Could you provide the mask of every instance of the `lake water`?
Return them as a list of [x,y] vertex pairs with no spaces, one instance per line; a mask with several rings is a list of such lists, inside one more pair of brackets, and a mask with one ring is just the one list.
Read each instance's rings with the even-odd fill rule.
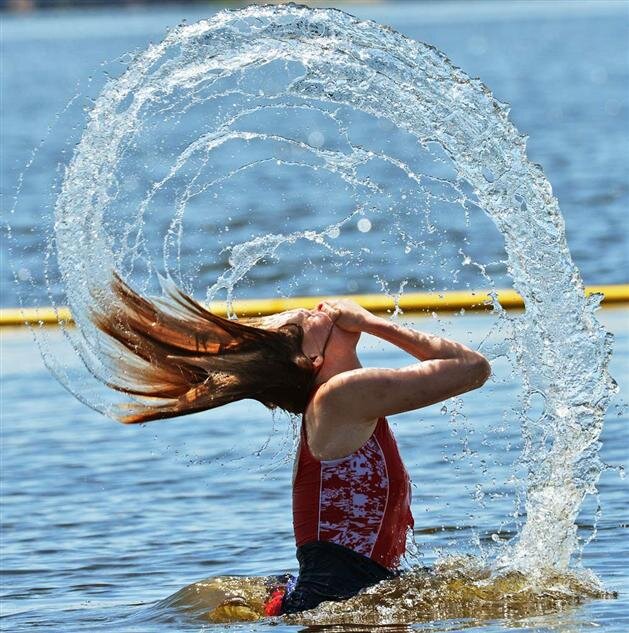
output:
[[[219,575],[266,575],[295,571],[290,505],[292,430],[288,418],[272,415],[258,404],[244,402],[179,420],[136,427],[122,427],[88,410],[71,396],[45,371],[26,331],[3,332],[3,629],[9,631],[41,629],[75,631],[122,630],[127,631],[222,630],[222,625],[210,625],[172,609],[161,609],[156,603],[190,583]],[[436,407],[391,418],[401,451],[412,477],[416,541],[428,566],[445,553],[473,553],[494,548],[493,533],[505,538],[514,533],[512,467],[520,449],[520,429],[512,409],[520,386],[499,363],[494,366],[495,378],[483,389],[463,397],[465,419],[454,423]],[[617,599],[593,600],[558,613],[483,622],[468,620],[426,623],[411,630],[454,630],[462,628],[492,632],[514,627],[526,630],[574,632],[596,627],[624,633],[629,625],[629,581],[625,566],[628,554],[626,513],[627,484],[614,469],[602,474],[599,488],[602,510],[595,539],[584,548],[582,564],[596,572],[606,588],[620,592]],[[611,409],[603,435],[602,459],[609,465],[627,467],[629,417],[626,407]],[[612,369],[626,399],[629,361],[628,311],[608,309],[600,313],[606,327],[617,335]],[[435,332],[446,326],[451,335],[476,344],[493,323],[492,317],[468,316],[439,321],[424,318],[410,324]],[[401,365],[404,355],[371,339],[361,342],[361,357],[367,365]],[[586,503],[579,524],[581,539],[591,536],[596,505],[593,499]],[[270,625],[245,623],[235,630],[263,630]],[[280,625],[269,630],[298,631],[304,627]],[[479,499],[477,485],[487,494]]]
[[[289,509],[293,432],[290,421],[251,403],[238,403],[221,410],[139,428],[117,426],[80,404],[46,372],[27,330],[2,331],[2,628],[7,630],[122,631],[223,630],[161,601],[191,582],[220,575],[264,575],[296,570]],[[574,258],[587,284],[626,282],[627,254],[629,75],[627,6],[620,3],[548,3],[503,5],[462,3],[350,6],[349,11],[390,25],[413,38],[435,44],[470,75],[479,75],[499,99],[512,103],[512,120],[529,137],[529,157],[542,165],[560,201]],[[449,553],[489,555],[517,531],[523,518],[516,515],[521,438],[516,412],[521,385],[504,362],[494,363],[494,378],[484,389],[463,397],[462,411],[453,417],[451,403],[391,419],[414,484],[415,539],[427,566]],[[76,92],[95,96],[104,79],[100,64],[162,38],[165,27],[209,16],[210,9],[186,6],[151,10],[79,11],[3,17],[3,185],[9,201],[30,152],[47,133],[46,128]],[[582,544],[595,535],[583,549],[582,566],[594,571],[607,589],[620,592],[618,598],[521,614],[433,619],[388,630],[483,630],[580,631],[595,627],[624,633],[629,627],[626,521],[627,488],[617,469],[627,462],[629,331],[626,309],[599,311],[603,323],[616,337],[611,369],[621,391],[609,413],[603,435],[602,459],[609,466],[599,484],[600,518],[595,497],[588,497],[578,522]],[[509,286],[500,234],[479,210],[467,227],[462,215],[441,216],[436,245],[444,248],[443,259],[412,265],[404,259],[366,258],[351,270],[315,280],[294,275],[294,248],[258,270],[237,296],[265,296],[278,293],[380,291],[412,278],[421,289],[484,286],[478,267],[461,267],[458,247],[465,236],[466,251],[477,264],[486,265],[497,286]],[[204,287],[226,266],[222,252],[199,269],[197,250],[227,227],[221,246],[285,226],[287,214],[299,229],[329,220],[320,206],[321,189],[290,181],[277,199],[268,197],[282,184],[270,180],[257,189],[227,192],[224,202],[234,206],[215,215],[198,213],[189,253],[181,259]],[[50,132],[25,180],[11,225],[24,258],[17,264],[41,275],[41,210],[51,202],[51,174],[81,134],[83,119],[63,115]],[[418,320],[412,324],[477,344],[495,323],[492,316],[469,316]],[[400,365],[405,359],[396,351],[366,339],[360,348],[366,365]],[[8,266],[2,267],[2,305],[15,305],[17,299]],[[372,218],[374,230],[361,234],[366,248],[377,254],[380,237],[377,218]],[[244,623],[229,630],[264,630],[268,623]],[[307,625],[281,623],[270,630],[299,631]],[[50,333],[51,345],[61,344],[61,333]],[[122,68],[112,61],[105,67],[114,75]],[[250,222],[253,208],[265,210]],[[43,284],[33,291],[45,300]]]
[[[534,3],[529,5],[484,3],[349,5],[355,15],[389,25],[410,37],[437,46],[470,76],[479,76],[499,100],[512,104],[511,118],[520,132],[528,136],[528,158],[542,165],[563,212],[570,249],[586,284],[626,282],[629,191],[626,175],[629,169],[629,21],[627,4],[614,2]],[[19,267],[28,269],[37,283],[28,302],[33,303],[44,296],[41,257],[45,244],[40,225],[58,190],[57,164],[66,162],[82,131],[89,99],[97,96],[106,76],[119,76],[133,52],[163,38],[167,27],[175,27],[184,17],[190,22],[212,15],[211,8],[187,5],[143,10],[44,12],[26,16],[3,16],[3,68],[1,88],[5,95],[2,182],[8,209],[21,171],[42,137],[46,139],[24,180],[12,226],[23,254]],[[405,240],[388,233],[386,207],[378,214],[367,215],[373,230],[362,233],[355,219],[343,228],[342,238],[368,249],[345,270],[336,268],[316,246],[302,241],[297,250],[286,244],[279,252],[279,261],[265,261],[240,285],[238,296],[265,297],[270,295],[396,291],[407,280],[406,291],[487,286],[477,266],[463,266],[461,247],[473,262],[483,265],[498,287],[510,287],[502,237],[482,211],[469,204],[469,226],[459,204],[442,204],[429,219],[435,230],[427,233],[423,198],[390,168],[371,175],[397,193],[396,212],[421,218],[415,227],[405,226]],[[254,171],[250,179],[232,179],[219,190],[217,199],[198,196],[188,201],[186,235],[182,252],[185,281],[195,280],[194,292],[211,285],[227,265],[227,246],[270,232],[313,229],[348,215],[353,201],[338,181],[295,169],[276,170],[271,166]],[[144,185],[145,175],[134,168],[145,164],[150,175],[160,174],[160,161],[170,159],[180,140],[197,135],[213,112],[192,110],[158,143],[145,133],[128,160],[129,177],[118,185],[119,195]],[[414,166],[425,167],[415,143],[382,121],[366,131],[398,146],[401,156],[417,154]],[[151,253],[159,252],[171,213],[154,212],[152,228],[143,236]],[[9,267],[2,267],[2,306],[17,305],[17,298]],[[302,127],[303,139],[326,132],[317,121],[303,117],[295,122]],[[315,279],[303,275],[295,255],[311,260],[318,275]],[[287,116],[278,116],[275,129],[300,137]],[[57,122],[55,118],[75,94],[81,95]],[[425,246],[409,258],[403,251],[418,242]],[[217,173],[230,156],[217,155]],[[156,203],[175,204],[170,198]]]

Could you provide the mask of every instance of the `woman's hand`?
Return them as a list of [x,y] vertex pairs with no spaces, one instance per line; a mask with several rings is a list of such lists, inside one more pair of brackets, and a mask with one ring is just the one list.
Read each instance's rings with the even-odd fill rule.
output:
[[327,314],[336,326],[344,330],[351,332],[360,332],[364,331],[374,316],[355,302],[350,300],[329,300],[318,305],[318,310],[322,311]]

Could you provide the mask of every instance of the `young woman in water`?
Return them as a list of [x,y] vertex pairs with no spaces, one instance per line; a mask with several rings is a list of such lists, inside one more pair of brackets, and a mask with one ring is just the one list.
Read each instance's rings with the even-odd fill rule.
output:
[[[143,298],[116,276],[111,284],[117,309],[92,313],[92,321],[110,337],[111,387],[134,396],[134,400],[118,412],[121,422],[134,423],[184,415],[248,397],[302,416],[301,439],[295,463],[293,486],[293,519],[300,573],[295,583],[273,589],[265,606],[267,616],[307,611],[324,601],[345,599],[374,584],[395,576],[412,526],[410,481],[385,416],[421,408],[482,386],[490,374],[490,366],[484,356],[454,341],[413,330],[373,315],[352,301],[324,301],[313,310],[294,310],[255,320],[228,320],[213,314],[165,280],[161,298]],[[399,369],[362,367],[355,349],[363,331],[390,342],[420,361]]]

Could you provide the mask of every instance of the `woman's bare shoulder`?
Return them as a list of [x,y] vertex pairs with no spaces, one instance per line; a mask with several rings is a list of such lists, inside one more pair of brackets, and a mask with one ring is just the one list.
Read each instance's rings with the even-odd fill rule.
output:
[[377,424],[378,418],[366,420],[356,416],[352,407],[340,407],[334,406],[334,400],[330,398],[330,393],[334,393],[334,384],[324,383],[317,391],[305,412],[304,417],[308,447],[312,455],[319,460],[331,460],[343,458],[353,453],[364,445],[372,435]]
[[370,424],[384,414],[378,404],[389,393],[395,382],[397,376],[395,370],[387,368],[358,368],[335,375],[319,387],[311,403],[315,415],[343,424]]

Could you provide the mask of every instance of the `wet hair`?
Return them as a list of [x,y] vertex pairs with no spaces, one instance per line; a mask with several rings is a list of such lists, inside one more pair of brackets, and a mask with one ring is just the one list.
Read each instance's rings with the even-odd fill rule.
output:
[[303,413],[314,384],[315,370],[313,363],[302,351],[303,329],[297,324],[288,324],[270,329],[261,328],[217,316],[180,290],[170,279],[161,279],[163,293],[161,297],[146,298],[136,292],[114,272],[111,284],[114,306],[106,310],[92,309],[90,317],[95,326],[107,335],[102,351],[110,376],[105,382],[113,389],[132,396],[132,401],[119,406],[112,414],[121,422],[130,424],[180,416],[213,408],[242,399],[255,399],[270,408],[278,407],[294,414]]

